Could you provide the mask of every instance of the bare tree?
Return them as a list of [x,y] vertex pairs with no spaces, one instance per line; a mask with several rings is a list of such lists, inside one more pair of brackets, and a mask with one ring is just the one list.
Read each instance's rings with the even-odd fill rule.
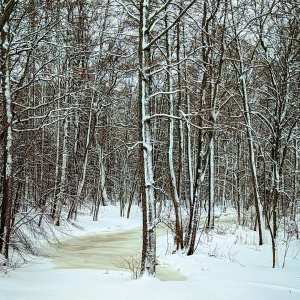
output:
[[1,213],[0,236],[0,252],[5,259],[4,264],[8,266],[10,236],[11,226],[10,227],[11,218],[13,190],[13,147],[12,149],[13,141],[13,119],[12,100],[10,80],[10,47],[11,41],[10,20],[16,1],[1,1],[1,18],[0,22],[1,34],[1,56],[0,61],[1,65],[0,68],[1,92],[3,117],[2,118],[2,129],[1,136],[3,148],[3,159],[2,182],[2,198]]

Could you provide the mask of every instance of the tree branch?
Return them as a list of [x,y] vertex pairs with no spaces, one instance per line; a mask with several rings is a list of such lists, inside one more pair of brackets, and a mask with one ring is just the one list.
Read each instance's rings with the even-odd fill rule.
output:
[[2,32],[3,28],[9,19],[12,12],[14,8],[17,3],[18,0],[10,0],[4,8],[4,10],[0,19],[0,29]]
[[145,50],[149,49],[151,46],[163,36],[179,22],[186,12],[196,1],[197,0],[194,0],[190,2],[190,3],[180,14],[174,21],[174,22],[163,31],[157,36],[153,39],[146,45],[142,48]]

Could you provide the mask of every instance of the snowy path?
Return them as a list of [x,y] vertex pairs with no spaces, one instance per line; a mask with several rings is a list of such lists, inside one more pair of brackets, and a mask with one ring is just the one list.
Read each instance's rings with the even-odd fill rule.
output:
[[[208,243],[202,243],[195,255],[188,257],[184,255],[171,255],[167,250],[168,244],[166,238],[162,237],[158,239],[158,259],[174,268],[178,268],[187,277],[187,281],[162,281],[156,278],[150,278],[146,277],[139,280],[130,280],[130,273],[114,270],[66,269],[56,269],[54,264],[48,259],[40,259],[22,268],[12,272],[8,276],[0,277],[0,300],[113,300],[117,299],[124,300],[169,300],[198,299],[221,300],[245,300],[249,299],[262,300],[300,300],[300,261],[299,256],[295,256],[299,248],[299,243],[295,245],[295,249],[291,249],[291,257],[287,261],[287,268],[273,270],[270,266],[270,250],[269,245],[259,248],[252,245],[233,243],[234,235],[222,236],[213,235]],[[82,218],[79,224],[85,228],[85,232],[79,231],[73,233],[79,236],[97,234],[104,231],[116,231],[132,229],[140,226],[141,220],[138,213],[129,220],[118,217],[118,208],[105,207],[102,212],[99,222],[92,222],[87,218]],[[236,253],[236,262],[229,261],[228,256],[229,252]],[[208,252],[215,250],[216,256],[209,256]]]
[[[139,254],[141,250],[142,241],[141,237],[142,233],[142,229],[140,227],[132,229],[122,230],[114,232],[105,232],[95,233],[91,235],[87,235],[80,237],[75,237],[63,241],[62,244],[57,251],[48,251],[52,258],[51,262],[55,263],[55,268],[60,269],[83,269],[108,270],[115,270],[123,272],[130,272],[129,268],[123,268],[125,261],[130,261],[132,257],[140,262]],[[178,281],[182,281],[186,279],[178,270],[173,269],[166,265],[157,265],[156,276],[161,280],[165,281],[169,280]]]

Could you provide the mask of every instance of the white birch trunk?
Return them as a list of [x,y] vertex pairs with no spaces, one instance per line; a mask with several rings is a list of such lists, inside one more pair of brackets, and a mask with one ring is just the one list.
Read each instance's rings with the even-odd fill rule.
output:
[[[225,167],[224,178],[222,190],[222,207],[223,207],[222,209],[224,213],[226,210],[226,184],[228,172],[228,157],[226,149],[226,146],[225,148],[225,158],[224,156],[225,162]],[[233,196],[233,193],[232,194]]]
[[76,193],[75,199],[72,204],[70,210],[68,217],[68,221],[69,220],[73,217],[74,214],[76,220],[77,214],[77,209],[85,182],[87,169],[88,161],[89,150],[91,138],[91,134],[92,128],[91,128],[93,112],[93,98],[91,101],[89,114],[89,118],[87,131],[86,138],[86,143],[84,155],[84,160],[82,166],[81,174]]
[[99,187],[101,191],[101,196],[103,200],[104,203],[108,203],[109,200],[108,197],[106,189],[106,184],[105,186],[106,180],[106,174],[104,162],[104,158],[103,154],[104,152],[102,146],[100,145],[98,139],[97,142],[98,146],[99,162],[98,160],[99,169],[100,175],[99,173],[100,179],[100,183]]
[[[183,242],[182,231],[180,223],[181,223],[180,216],[180,201],[178,193],[176,178],[174,167],[173,155],[174,141],[174,119],[171,117],[169,120],[169,149],[168,153],[170,181],[171,187],[171,192],[172,198],[175,214],[175,238],[176,250],[183,247]],[[168,65],[167,70],[168,83],[169,103],[169,112],[170,116],[174,115],[174,108],[173,85],[173,80],[171,64],[172,63],[171,59],[172,55],[171,47],[171,43],[168,33],[167,36],[167,45],[168,57],[167,61]],[[166,26],[168,25],[166,21]]]
[[2,254],[4,258],[4,265],[9,265],[9,258],[8,254],[9,250],[10,232],[11,213],[12,205],[13,173],[12,175],[13,161],[13,145],[12,116],[12,103],[11,94],[9,65],[9,59],[6,57],[4,72],[2,67],[1,74],[1,81],[4,105],[4,126],[5,130],[4,141],[4,153],[3,157],[4,163],[3,186],[1,212],[0,235],[0,254]]
[[[297,225],[297,204],[298,188],[297,183],[298,185],[299,163],[299,153],[300,153],[298,145],[298,141],[295,137],[294,144],[294,166],[295,170],[294,173],[293,186],[294,190],[293,195],[293,211],[292,213],[293,219],[296,223]],[[296,124],[295,131],[298,132],[298,127]]]
[[[195,198],[194,191],[194,182],[195,178],[194,173],[194,167],[193,169],[194,164],[194,160],[192,154],[192,150],[191,131],[191,127],[188,121],[186,125],[187,127],[187,148],[188,164],[189,184],[189,193],[190,193],[189,197],[190,197],[189,201],[189,205],[191,209],[191,214],[190,218],[191,222],[190,221],[190,226],[192,229],[195,225],[195,221],[196,219],[195,214],[196,212],[194,207],[193,209],[193,202]],[[188,234],[185,238],[185,246],[188,248],[191,243],[192,234]],[[189,103],[189,96],[187,96],[188,112],[190,112]]]
[[215,181],[215,168],[214,164],[215,152],[215,147],[214,143],[215,141],[214,132],[212,132],[212,135],[209,144],[209,201],[208,218],[208,222],[207,227],[209,228],[213,228],[214,226],[214,201],[215,195],[214,197]]
[[[194,167],[194,161],[192,151],[191,131],[191,127],[189,123],[187,121],[187,145],[188,165],[189,182],[190,202],[190,207],[192,202],[192,201],[194,198],[194,179],[195,181],[194,174],[194,170],[193,165]],[[190,105],[189,96],[187,96],[188,113],[189,112],[190,114]]]
[[107,194],[105,182],[106,182],[106,174],[104,165],[103,150],[100,146],[99,160],[100,174],[100,182],[101,192],[103,200],[104,203],[108,203],[109,199]]
[[262,211],[260,195],[259,191],[257,175],[257,171],[255,159],[255,153],[253,141],[252,128],[250,110],[248,103],[249,102],[247,89],[246,78],[246,70],[244,66],[242,52],[240,43],[238,43],[238,50],[240,61],[240,66],[241,78],[240,78],[242,86],[243,103],[244,107],[244,114],[246,122],[246,129],[248,140],[248,144],[250,159],[250,163],[254,193],[256,213],[258,222],[259,238],[259,245],[263,245],[263,236],[261,223],[263,219],[262,216]]
[[[59,191],[59,171],[60,165],[59,167],[60,153],[60,120],[58,120],[56,126],[57,135],[56,138],[56,149],[55,176],[54,196],[54,198],[52,210],[52,216],[54,223],[55,221],[55,216],[57,208],[58,195]],[[59,77],[58,82],[58,93],[57,108],[59,111],[60,107],[61,85],[61,80]]]
[[141,85],[140,89],[141,93],[140,97],[141,105],[141,133],[143,149],[142,155],[144,176],[144,180],[143,184],[144,188],[144,199],[143,212],[146,223],[143,229],[147,234],[143,236],[147,238],[143,242],[143,251],[145,254],[145,269],[140,271],[143,275],[146,271],[150,276],[155,276],[156,250],[155,213],[155,204],[154,181],[152,158],[152,144],[150,114],[150,78],[149,74],[150,60],[150,49],[147,47],[150,41],[149,26],[149,0],[143,0],[142,3],[141,51],[140,56],[141,54]]
[[67,148],[68,132],[69,120],[67,114],[65,112],[64,125],[63,145],[62,154],[61,173],[59,194],[57,196],[57,208],[55,213],[56,213],[54,221],[55,221],[56,225],[59,225],[60,221],[61,214],[64,201],[65,188],[66,184],[67,165],[68,157],[68,146]]

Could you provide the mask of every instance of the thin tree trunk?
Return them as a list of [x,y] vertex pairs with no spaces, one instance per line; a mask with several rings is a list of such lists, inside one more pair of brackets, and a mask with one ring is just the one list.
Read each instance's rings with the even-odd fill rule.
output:
[[92,138],[92,137],[94,133],[96,122],[94,122],[93,127],[92,129],[93,109],[94,103],[93,98],[91,101],[89,114],[88,129],[87,127],[86,143],[84,155],[84,159],[81,172],[80,180],[78,184],[76,195],[74,200],[71,205],[68,215],[68,220],[72,219],[74,216],[76,220],[78,205],[80,201],[80,200],[85,182],[88,163],[89,150]]
[[65,112],[64,127],[63,143],[62,154],[61,175],[60,180],[60,185],[59,192],[57,196],[57,208],[55,212],[54,222],[58,227],[60,224],[60,220],[62,209],[64,202],[64,198],[66,186],[67,169],[68,153],[67,141],[68,139],[68,132],[69,120],[67,114]]
[[238,48],[240,63],[240,73],[244,75],[241,76],[242,92],[242,96],[244,108],[244,114],[246,122],[246,129],[249,154],[250,165],[252,177],[252,182],[254,191],[254,195],[256,214],[258,228],[259,238],[259,245],[263,245],[262,223],[261,225],[262,219],[262,212],[260,200],[260,196],[258,184],[257,173],[254,148],[253,140],[251,119],[249,107],[248,102],[249,101],[248,96],[245,74],[246,71],[244,67],[243,61],[243,57],[241,51],[241,46],[238,42]]
[[[208,208],[207,225],[206,227],[210,229],[214,228],[214,209],[215,203],[214,205],[215,195],[215,190],[214,192],[215,186],[215,169],[214,165],[215,149],[215,144],[214,129],[211,129],[209,145],[209,197]],[[211,125],[214,126],[214,125],[215,124]]]
[[238,225],[241,225],[241,194],[240,177],[240,166],[241,160],[240,156],[241,146],[239,139],[237,142],[237,163],[236,182],[236,189],[237,193],[236,204],[238,216]]
[[[183,235],[181,226],[180,211],[180,199],[179,199],[175,173],[174,168],[173,156],[174,140],[174,119],[171,117],[169,120],[169,149],[168,154],[169,172],[171,195],[174,208],[175,218],[175,238],[176,250],[183,249]],[[167,70],[167,75],[169,106],[169,112],[170,116],[174,115],[174,106],[173,87],[172,66],[171,68],[172,60],[171,62],[172,53],[169,39],[169,35],[167,32],[166,36],[166,40],[167,62],[168,65]],[[169,25],[166,19],[166,27]]]

